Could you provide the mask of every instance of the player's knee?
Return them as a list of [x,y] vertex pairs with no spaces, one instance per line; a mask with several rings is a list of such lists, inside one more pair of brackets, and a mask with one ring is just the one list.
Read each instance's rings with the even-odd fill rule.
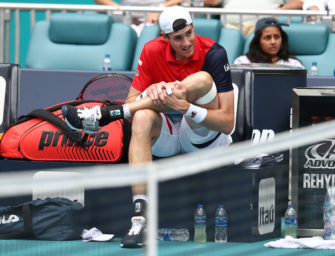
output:
[[213,80],[211,76],[208,72],[204,71],[200,71],[199,74],[199,84],[200,84],[202,88],[201,88],[204,93],[204,94],[210,90],[212,86]]
[[192,75],[192,80],[186,85],[189,87],[186,87],[187,91],[187,98],[190,102],[194,102],[198,99],[205,95],[212,89],[213,81],[212,77],[209,73],[204,71],[200,71]]

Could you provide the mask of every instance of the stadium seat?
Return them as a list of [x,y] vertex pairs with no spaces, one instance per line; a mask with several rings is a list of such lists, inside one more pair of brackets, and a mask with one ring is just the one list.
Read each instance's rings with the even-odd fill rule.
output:
[[290,54],[291,54],[299,59],[307,70],[309,70],[312,62],[316,61],[318,66],[319,75],[324,76],[333,76],[333,71],[335,67],[334,61],[335,55],[335,33],[330,33],[329,26],[322,24],[292,24],[291,26],[283,28],[288,35],[289,40]]
[[246,54],[247,53],[249,49],[249,45],[254,36],[254,33],[250,33],[246,38],[244,43],[243,48],[242,54]]
[[278,16],[278,20],[279,22],[284,24],[295,23],[303,23],[304,19],[303,16],[290,16],[292,17],[286,16]]
[[[289,40],[289,44],[290,54],[298,58],[306,69],[309,70],[312,62],[316,61],[318,66],[319,74],[321,76],[333,76],[333,71],[335,67],[333,60],[335,57],[335,33],[330,33],[328,26],[323,24],[292,24],[287,27],[283,27],[283,30],[287,33]],[[254,34],[252,32],[246,39],[243,50],[243,55],[248,51],[249,45],[252,39]]]
[[158,25],[154,25],[152,26],[146,26],[142,31],[137,41],[133,59],[132,63],[132,67],[131,69],[132,71],[136,71],[137,67],[137,65],[140,55],[145,44],[151,40],[158,37],[160,34],[160,29]]
[[227,52],[229,63],[233,63],[234,59],[241,55],[244,43],[244,36],[239,30],[235,29],[228,28],[224,28],[219,20],[215,19],[194,18],[194,23],[195,33],[201,36],[209,37],[225,48]]
[[84,13],[57,13],[52,15],[50,21],[41,21],[36,23],[32,32],[25,65],[28,68],[76,69],[83,70],[101,70],[104,57],[107,52],[111,55],[112,65],[113,70],[130,70],[133,57],[133,51],[135,47],[137,38],[136,32],[128,25],[120,23],[114,22],[112,18],[106,14]]
[[193,19],[195,35],[196,34],[198,34],[198,35],[210,38],[215,41],[217,42],[219,39],[222,26],[222,24],[219,20],[215,19],[195,18]]
[[236,58],[240,56],[242,53],[243,48],[245,39],[241,31],[236,29],[230,28],[226,28],[222,27],[221,29],[220,36],[218,42],[221,45],[226,49],[227,54],[229,63],[232,64]]

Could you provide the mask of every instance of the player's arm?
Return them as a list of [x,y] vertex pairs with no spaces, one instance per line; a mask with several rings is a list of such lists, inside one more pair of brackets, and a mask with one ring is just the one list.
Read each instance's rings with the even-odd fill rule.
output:
[[131,86],[129,91],[128,94],[126,101],[126,103],[128,103],[136,101],[136,99],[142,92],[136,89],[132,86]]
[[204,66],[204,70],[208,72],[211,76],[217,87],[217,102],[211,103],[208,105],[202,106],[207,108],[208,110],[206,118],[202,124],[207,127],[214,130],[220,131],[226,134],[229,134],[233,128],[234,124],[234,96],[230,69],[227,54],[224,48],[218,45],[219,44],[214,44],[211,50],[207,53]]
[[157,83],[153,83],[152,72],[155,68],[155,63],[152,62],[153,59],[157,58],[157,54],[150,45],[146,44],[143,49],[140,58],[136,73],[133,80],[132,85],[129,91],[128,96],[126,101],[127,103],[136,101],[137,97],[142,94],[144,97],[149,96],[152,100],[155,105],[162,107],[166,102],[166,89],[167,85],[164,81]]
[[290,9],[302,9],[302,8],[304,1],[302,0],[291,0],[286,3],[281,5],[280,5],[278,9],[283,9],[281,10]]
[[95,0],[96,3],[100,5],[106,5],[115,6],[119,7],[120,5],[117,3],[111,0]]

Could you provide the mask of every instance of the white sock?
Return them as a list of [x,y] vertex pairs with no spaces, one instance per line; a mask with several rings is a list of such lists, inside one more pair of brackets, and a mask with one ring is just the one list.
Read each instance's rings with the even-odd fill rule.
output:
[[133,202],[139,199],[147,201],[147,196],[145,195],[134,195],[133,198]]
[[123,107],[124,118],[127,118],[131,117],[131,113],[130,113],[128,104],[124,104]]

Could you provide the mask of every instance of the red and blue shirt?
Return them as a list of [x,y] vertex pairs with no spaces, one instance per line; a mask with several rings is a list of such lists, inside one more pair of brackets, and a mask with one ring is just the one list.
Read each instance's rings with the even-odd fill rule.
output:
[[172,82],[177,80],[181,81],[191,74],[201,71],[206,71],[211,75],[217,87],[217,92],[225,92],[233,90],[230,69],[226,52],[224,48],[211,39],[195,35],[195,46],[194,53],[190,59],[183,63],[175,59],[169,42],[166,42],[162,36],[148,42],[143,49],[138,64],[136,74],[132,83],[132,86],[139,91],[143,91],[152,84],[157,83],[162,81],[167,82]]

